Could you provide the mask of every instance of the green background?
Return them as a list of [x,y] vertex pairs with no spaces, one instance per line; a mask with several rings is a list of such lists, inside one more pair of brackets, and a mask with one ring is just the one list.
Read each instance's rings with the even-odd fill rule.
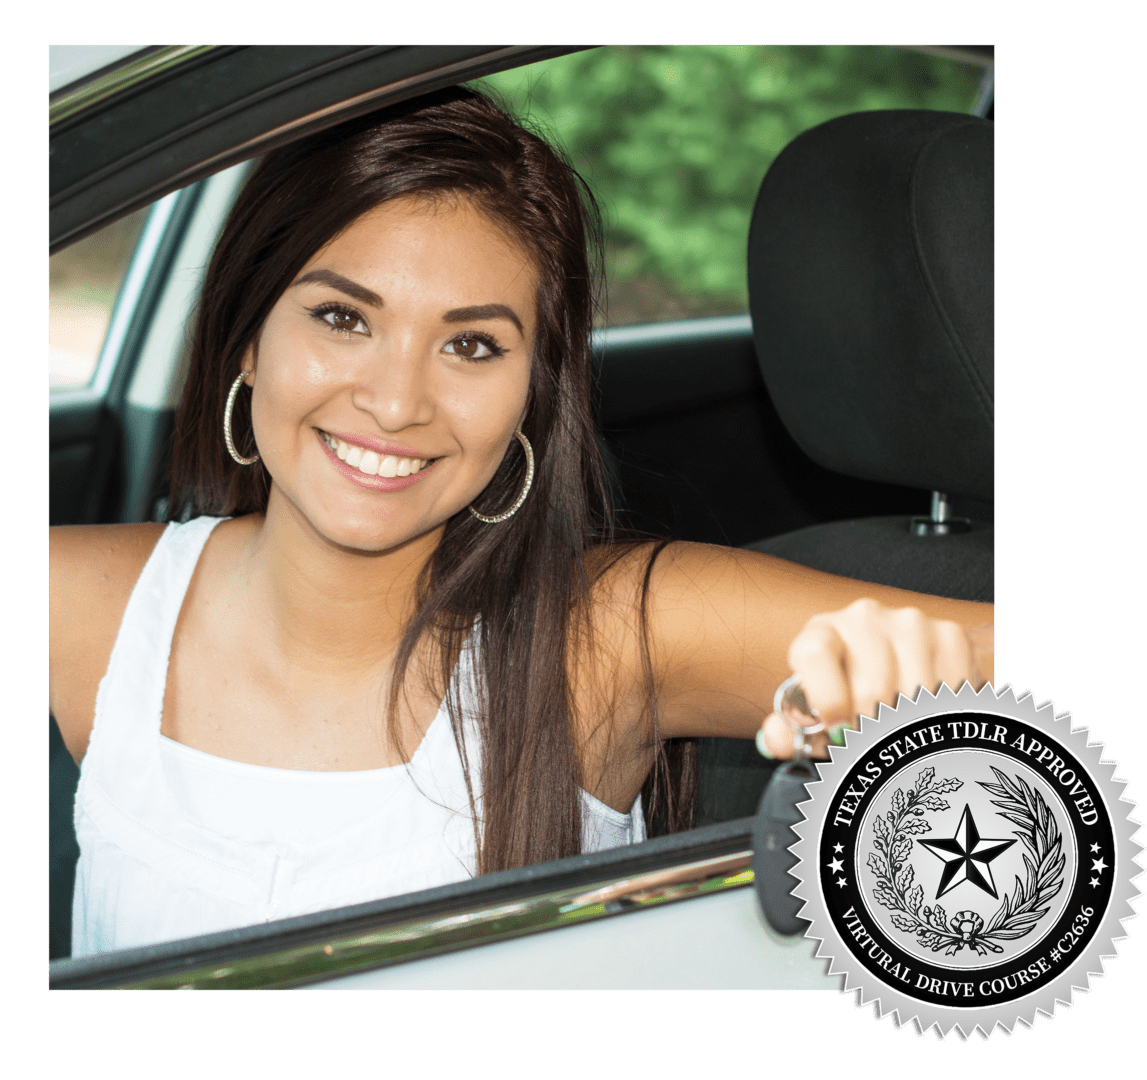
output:
[[908,108],[971,112],[977,98],[984,69],[955,59],[892,46],[612,46],[576,53],[488,77],[473,86],[494,90],[516,115],[567,152],[602,204],[606,226],[607,322],[614,325],[747,311],[745,256],[749,219],[760,181],[776,154],[799,133],[828,119],[858,110]]
[[344,3],[319,9],[293,2],[242,17],[231,4],[199,3],[192,23],[157,21],[154,5],[120,17],[73,2],[11,14],[6,54],[8,349],[6,590],[9,611],[0,628],[10,707],[1,788],[6,850],[5,930],[6,1054],[17,1075],[324,1075],[362,1072],[437,1077],[478,1074],[589,1077],[894,1073],[908,1077],[1139,1072],[1145,959],[1144,930],[1135,922],[1108,974],[1054,1019],[991,1041],[923,1038],[833,994],[525,994],[306,996],[228,1004],[205,996],[165,1005],[154,999],[47,995],[42,955],[46,904],[44,782],[45,635],[44,535],[47,495],[42,363],[46,336],[42,316],[42,219],[25,207],[42,206],[45,187],[42,41],[133,38],[146,25],[149,37],[266,40],[274,31],[305,40],[627,40],[904,40],[995,41],[999,63],[998,336],[998,676],[1057,704],[1107,743],[1134,800],[1144,798],[1145,745],[1140,684],[1144,600],[1142,482],[1141,222],[1132,217],[1141,200],[1141,34],[1120,4],[1095,2],[1063,21],[1049,9],[965,2],[953,14],[917,3],[808,3],[799,9],[740,2],[663,3],[655,10],[589,1],[555,11],[532,6],[488,8],[441,1],[418,8]]

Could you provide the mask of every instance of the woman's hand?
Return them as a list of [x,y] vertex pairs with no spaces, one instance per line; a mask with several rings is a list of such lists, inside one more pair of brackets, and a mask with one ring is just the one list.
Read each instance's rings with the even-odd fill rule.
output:
[[[793,640],[788,651],[789,666],[801,682],[808,704],[816,710],[827,728],[856,724],[858,715],[876,716],[879,702],[894,706],[900,693],[914,699],[922,686],[934,694],[943,682],[955,691],[967,680],[977,689],[992,677],[992,624],[966,631],[959,623],[931,618],[915,608],[888,608],[870,599],[860,599],[840,611],[813,616]],[[771,756],[784,760],[792,756],[797,742],[790,722],[774,711],[762,724],[763,740]],[[826,758],[828,734],[811,736],[812,755]]]

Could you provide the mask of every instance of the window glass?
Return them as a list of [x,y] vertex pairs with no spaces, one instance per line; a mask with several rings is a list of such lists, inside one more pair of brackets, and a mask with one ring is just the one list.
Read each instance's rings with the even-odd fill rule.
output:
[[970,112],[975,106],[984,70],[957,58],[888,46],[627,46],[594,49],[495,74],[476,84],[499,92],[509,107],[566,150],[602,204],[606,223],[607,324],[621,325],[746,312],[745,253],[750,216],[760,182],[775,155],[799,133],[834,117],[863,109],[916,108]]
[[58,389],[85,386],[90,383],[109,324],[113,307],[150,208],[144,208],[112,224],[50,257],[50,389]]

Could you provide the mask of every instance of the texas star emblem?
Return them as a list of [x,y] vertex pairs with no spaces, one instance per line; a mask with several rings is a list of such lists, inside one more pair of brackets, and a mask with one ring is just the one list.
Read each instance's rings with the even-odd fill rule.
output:
[[867,720],[818,768],[821,780],[811,783],[798,833],[795,895],[806,902],[800,915],[811,923],[806,935],[821,940],[817,955],[831,957],[830,972],[844,974],[844,986],[904,1022],[967,1033],[1033,1021],[1036,1010],[1051,1014],[1057,1001],[1070,1003],[1072,987],[1088,988],[1087,973],[1101,973],[1100,955],[1111,956],[1134,897],[1130,808],[1097,745],[1088,745],[1086,731],[1072,732],[1069,717],[1055,718],[1050,703],[1038,708],[1031,697],[964,686],[957,694],[943,686],[936,697],[922,691],[915,702],[902,697],[896,710],[881,705],[878,721]]

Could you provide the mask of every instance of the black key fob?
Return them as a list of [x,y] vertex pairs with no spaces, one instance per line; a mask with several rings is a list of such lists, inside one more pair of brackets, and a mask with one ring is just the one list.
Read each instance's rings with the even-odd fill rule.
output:
[[797,858],[787,849],[799,839],[792,826],[804,818],[796,805],[808,798],[806,784],[819,778],[814,765],[806,759],[796,759],[777,768],[763,794],[758,810],[752,838],[754,881],[759,901],[770,927],[779,934],[789,936],[803,934],[809,923],[796,915],[804,903],[790,894],[798,880],[788,872],[796,865]]

